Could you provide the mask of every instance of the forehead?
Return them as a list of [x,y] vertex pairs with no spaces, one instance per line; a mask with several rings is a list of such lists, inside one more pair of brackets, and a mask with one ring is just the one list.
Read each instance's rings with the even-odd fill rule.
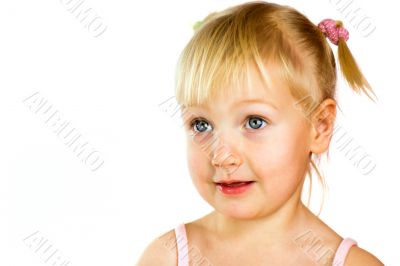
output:
[[196,108],[214,109],[220,106],[223,107],[225,106],[235,108],[243,105],[256,104],[261,104],[268,105],[275,109],[281,109],[289,103],[291,98],[288,88],[284,82],[276,76],[276,69],[271,66],[264,69],[264,74],[263,76],[258,68],[254,67],[249,68],[247,74],[247,78],[239,83],[233,83],[228,86],[218,88],[218,93],[216,93],[214,97],[210,97],[205,101],[199,104],[183,107],[198,109]]

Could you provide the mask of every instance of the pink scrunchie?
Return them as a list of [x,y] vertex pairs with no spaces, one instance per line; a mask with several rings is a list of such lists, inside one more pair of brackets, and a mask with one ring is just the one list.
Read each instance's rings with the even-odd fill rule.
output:
[[318,25],[319,28],[332,43],[336,45],[338,44],[339,38],[343,38],[346,42],[348,40],[349,36],[349,32],[343,27],[341,22],[340,21],[336,21],[332,19],[323,19]]

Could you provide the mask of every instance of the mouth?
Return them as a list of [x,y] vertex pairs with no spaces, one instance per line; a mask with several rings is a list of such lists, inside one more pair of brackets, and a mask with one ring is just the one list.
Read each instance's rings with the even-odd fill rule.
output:
[[254,181],[243,181],[229,180],[231,181],[228,181],[214,182],[218,185],[233,186],[233,187],[235,186],[239,186],[246,183],[256,182]]
[[241,194],[247,191],[252,185],[255,181],[237,181],[233,180],[231,181],[221,182],[217,182],[215,183],[220,192],[221,192],[226,195],[236,195]]

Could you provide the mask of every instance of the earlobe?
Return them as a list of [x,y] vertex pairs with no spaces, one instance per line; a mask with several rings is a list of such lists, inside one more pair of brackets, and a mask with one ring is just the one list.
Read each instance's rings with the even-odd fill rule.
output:
[[334,124],[336,117],[336,101],[330,98],[323,101],[315,111],[313,115],[311,120],[312,124],[312,137],[310,147],[311,152],[317,154],[322,153],[328,149],[329,145],[333,132],[334,128]]

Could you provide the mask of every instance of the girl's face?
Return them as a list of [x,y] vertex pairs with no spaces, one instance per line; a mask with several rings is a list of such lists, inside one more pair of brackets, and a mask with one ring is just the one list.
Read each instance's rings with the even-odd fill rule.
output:
[[[185,109],[185,129],[187,136],[187,155],[189,170],[193,182],[200,195],[219,212],[233,218],[248,219],[267,215],[278,209],[294,195],[297,189],[301,188],[309,161],[310,147],[310,126],[303,112],[298,108],[287,87],[281,82],[273,78],[273,72],[270,73],[268,91],[265,88],[257,71],[253,68],[250,75],[252,85],[249,92],[243,91],[240,95],[230,94],[223,98],[214,99],[207,105],[189,107]],[[227,194],[221,191],[215,182],[232,180],[253,181],[244,191],[238,194]]]

